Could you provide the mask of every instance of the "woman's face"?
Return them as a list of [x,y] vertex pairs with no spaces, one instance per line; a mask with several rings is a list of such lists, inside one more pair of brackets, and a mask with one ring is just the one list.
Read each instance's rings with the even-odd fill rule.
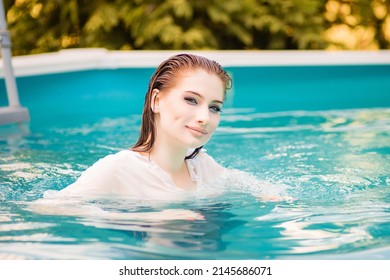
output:
[[196,148],[205,144],[210,138],[219,124],[220,118],[220,111],[222,107],[224,98],[224,90],[223,83],[217,75],[208,73],[202,70],[189,70],[180,74],[176,79],[176,83],[174,87],[164,92],[159,92],[155,101],[154,110],[156,114],[156,119],[157,141],[166,141],[169,145],[173,145],[185,148]]

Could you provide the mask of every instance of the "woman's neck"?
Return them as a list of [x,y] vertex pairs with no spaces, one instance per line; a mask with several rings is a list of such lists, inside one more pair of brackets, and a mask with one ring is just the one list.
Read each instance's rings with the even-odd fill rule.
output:
[[168,145],[162,146],[155,143],[153,148],[149,155],[150,159],[156,163],[162,168],[169,173],[176,174],[174,173],[180,172],[185,164],[185,158],[188,150],[174,148]]
[[158,165],[171,176],[177,187],[185,189],[192,189],[195,187],[195,183],[192,180],[188,170],[185,162],[185,158],[187,155],[187,149],[155,141],[153,148],[149,155],[149,158]]

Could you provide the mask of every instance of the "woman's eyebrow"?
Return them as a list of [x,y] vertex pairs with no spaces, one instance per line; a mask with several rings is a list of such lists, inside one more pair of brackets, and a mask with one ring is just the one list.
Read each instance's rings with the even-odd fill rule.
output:
[[[197,92],[192,91],[188,90],[189,91],[185,91],[185,92],[193,94],[197,96],[202,99],[204,99],[204,96],[200,94]],[[219,100],[215,100],[211,101],[214,103],[218,103],[223,104],[223,101]]]

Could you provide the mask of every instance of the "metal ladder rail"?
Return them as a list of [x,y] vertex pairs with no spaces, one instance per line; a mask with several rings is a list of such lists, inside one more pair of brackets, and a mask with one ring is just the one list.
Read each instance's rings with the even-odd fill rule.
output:
[[15,123],[19,123],[28,122],[30,119],[30,117],[28,109],[20,105],[19,97],[12,65],[11,42],[9,34],[7,30],[7,24],[5,18],[5,14],[4,9],[3,2],[4,1],[0,0],[0,39],[1,57],[3,61],[4,76],[5,80],[7,96],[8,100],[8,106],[0,107],[0,125]]

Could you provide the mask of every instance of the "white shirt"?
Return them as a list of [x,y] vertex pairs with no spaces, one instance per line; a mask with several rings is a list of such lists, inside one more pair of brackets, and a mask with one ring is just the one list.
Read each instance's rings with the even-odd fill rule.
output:
[[[161,198],[168,195],[172,195],[190,193],[192,191],[185,190],[176,186],[170,175],[161,168],[154,162],[138,153],[130,150],[124,150],[115,154],[109,155],[99,160],[86,170],[82,174],[77,181],[59,192],[54,196],[104,195],[119,195],[128,196],[136,198]],[[196,184],[197,188],[204,186],[211,183],[224,172],[225,169],[216,163],[213,158],[206,154],[202,149],[195,158],[186,160],[187,167],[192,179]]]

